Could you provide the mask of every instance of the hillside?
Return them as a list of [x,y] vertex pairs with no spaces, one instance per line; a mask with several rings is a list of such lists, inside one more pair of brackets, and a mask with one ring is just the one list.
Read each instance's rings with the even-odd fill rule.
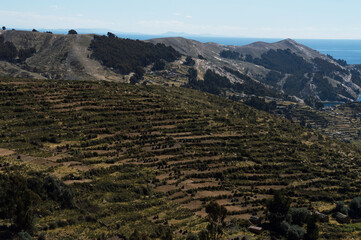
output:
[[[292,206],[330,213],[338,200],[349,200],[359,195],[361,151],[357,147],[340,142],[311,131],[289,121],[254,109],[242,104],[213,95],[183,88],[155,86],[136,86],[109,82],[0,79],[0,124],[0,181],[9,175],[21,174],[22,178],[11,177],[15,183],[27,186],[26,192],[34,192],[33,198],[40,196],[34,206],[35,225],[38,230],[33,236],[44,236],[48,239],[71,238],[91,239],[116,237],[127,238],[137,229],[154,239],[172,234],[175,239],[183,239],[191,232],[196,233],[205,228],[205,205],[213,200],[226,207],[229,213],[227,217],[226,238],[252,236],[258,239],[269,239],[269,230],[257,236],[247,230],[249,217],[253,214],[265,217],[266,199],[272,198],[274,190],[281,190],[292,199]],[[357,223],[342,226],[332,221],[328,223],[320,223],[321,239],[338,239],[360,234]],[[1,219],[0,235],[6,233],[10,219]]]
[[[227,77],[231,83],[245,85],[241,87],[233,87],[224,89],[226,95],[243,96],[257,95],[263,97],[267,96],[285,99],[284,94],[289,95],[296,102],[311,96],[323,101],[336,101],[347,102],[358,98],[361,88],[361,78],[360,69],[356,66],[348,65],[344,62],[325,55],[289,39],[274,43],[257,42],[246,46],[225,46],[214,43],[201,43],[193,40],[176,37],[172,38],[151,39],[145,42],[117,38],[113,33],[108,36],[86,35],[65,35],[35,32],[17,31],[6,31],[0,30],[3,42],[13,44],[20,55],[10,60],[0,59],[0,76],[22,77],[40,79],[91,80],[103,80],[149,84],[172,85],[178,86],[187,84],[189,75],[189,67],[197,70],[196,80],[203,80],[208,69],[223,77]],[[186,65],[186,55],[193,58],[194,64]],[[154,64],[158,64],[158,68],[153,68]],[[253,90],[262,88],[260,92]],[[167,49],[164,45],[172,47]]]
[[360,91],[361,77],[360,70],[355,66],[345,65],[343,61],[336,60],[298,43],[293,40],[289,39],[274,43],[258,42],[243,46],[224,46],[212,43],[202,43],[180,38],[166,38],[162,39],[155,39],[149,40],[150,42],[161,43],[171,46],[184,54],[189,55],[195,58],[199,55],[206,56],[208,62],[199,61],[198,68],[204,71],[210,68],[220,74],[228,77],[232,80],[242,82],[242,79],[238,79],[228,75],[223,69],[224,65],[249,76],[253,79],[287,94],[292,96],[296,96],[302,99],[312,96],[324,101],[349,101],[357,99]]
[[17,49],[35,48],[36,53],[21,64],[17,63],[0,61],[0,74],[4,76],[23,77],[39,79],[53,79],[76,80],[106,80],[104,79],[122,80],[123,76],[119,75],[108,69],[106,69],[97,61],[93,60],[88,57],[92,54],[88,49],[94,35],[66,35],[45,33],[21,31],[0,31],[1,36],[3,36],[5,41],[9,41],[15,45]]

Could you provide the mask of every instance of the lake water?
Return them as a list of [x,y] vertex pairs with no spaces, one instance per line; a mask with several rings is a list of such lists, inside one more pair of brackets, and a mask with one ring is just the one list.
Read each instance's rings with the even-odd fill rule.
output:
[[[342,59],[346,60],[350,64],[361,64],[361,40],[335,40],[313,39],[295,39],[295,41],[307,46],[320,52],[324,54],[328,54],[332,56],[337,59]],[[282,40],[283,39],[269,38],[240,38],[218,37],[211,37],[195,36],[187,35],[184,37],[191,39],[199,41],[204,43],[207,42],[214,42],[219,44],[240,46],[249,44],[258,41],[262,41],[270,43],[275,42]],[[143,40],[150,39],[150,38],[169,37],[166,35],[147,35],[125,34],[119,34],[120,37]]]

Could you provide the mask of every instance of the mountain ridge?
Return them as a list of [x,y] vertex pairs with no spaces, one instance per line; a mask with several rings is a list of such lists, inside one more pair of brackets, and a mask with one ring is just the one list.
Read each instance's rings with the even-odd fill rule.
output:
[[[286,39],[273,43],[257,42],[242,46],[228,46],[210,42],[206,43],[180,37],[152,39],[145,41],[154,44],[163,44],[171,47],[185,56],[190,56],[196,60],[195,68],[198,72],[198,79],[202,80],[207,70],[211,70],[222,76],[229,78],[231,82],[243,84],[245,80],[229,73],[224,68],[230,68],[253,80],[262,84],[266,87],[274,89],[281,94],[286,94],[302,99],[311,96],[323,101],[341,101],[345,102],[357,99],[361,89],[361,71],[357,66],[347,65],[342,65],[337,61],[291,39]],[[1,31],[0,35],[4,37],[4,41],[12,42],[19,49],[26,49],[32,47],[36,49],[36,53],[21,63],[8,62],[0,61],[0,75],[5,76],[53,79],[102,80],[129,82],[133,74],[123,75],[111,68],[105,66],[102,62],[91,57],[93,51],[88,48],[96,35],[92,34],[67,35],[21,31]],[[177,72],[177,69],[186,69],[181,65],[185,60],[177,61],[178,67],[171,70]],[[150,69],[145,71],[146,75],[151,73]],[[183,78],[188,76],[182,73]]]

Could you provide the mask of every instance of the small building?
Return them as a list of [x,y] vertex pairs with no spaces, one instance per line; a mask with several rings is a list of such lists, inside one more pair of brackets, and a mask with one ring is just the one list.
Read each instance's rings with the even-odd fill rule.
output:
[[315,213],[315,214],[320,222],[329,222],[329,216],[325,214],[318,212]]
[[261,218],[256,216],[251,216],[249,220],[250,222],[256,225],[262,224],[261,223]]
[[340,223],[350,223],[350,218],[346,215],[339,212],[337,212],[336,216],[336,220]]
[[262,227],[258,227],[253,225],[249,227],[248,228],[249,231],[254,233],[257,234],[261,234],[263,232],[263,228]]

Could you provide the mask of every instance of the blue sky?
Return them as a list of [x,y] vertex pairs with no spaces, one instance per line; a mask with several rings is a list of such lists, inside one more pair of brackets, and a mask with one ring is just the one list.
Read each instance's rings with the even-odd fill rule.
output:
[[97,0],[14,0],[10,1],[2,1],[0,11],[0,24],[10,28],[27,29],[38,28],[36,29],[104,28],[119,32],[154,34],[160,34],[168,32],[180,32],[201,35],[211,35],[235,37],[289,38],[344,39],[361,39],[361,1],[356,0],[210,0]]

